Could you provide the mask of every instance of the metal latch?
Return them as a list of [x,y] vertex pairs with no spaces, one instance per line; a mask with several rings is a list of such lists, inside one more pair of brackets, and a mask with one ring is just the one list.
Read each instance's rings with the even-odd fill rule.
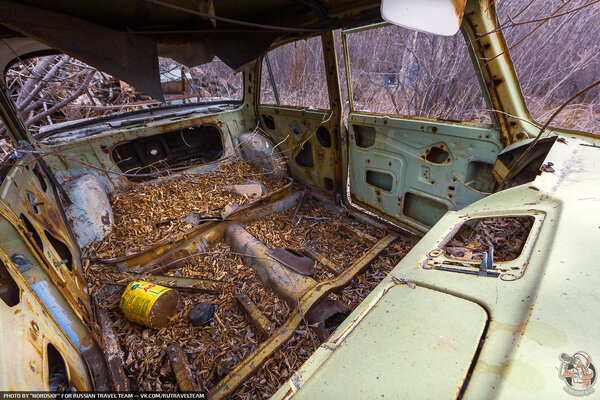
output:
[[484,276],[488,275],[487,271],[489,270],[493,270],[494,268],[493,261],[494,263],[494,248],[493,246],[489,246],[489,251],[487,252],[482,253],[482,260],[479,269],[479,275],[483,275]]

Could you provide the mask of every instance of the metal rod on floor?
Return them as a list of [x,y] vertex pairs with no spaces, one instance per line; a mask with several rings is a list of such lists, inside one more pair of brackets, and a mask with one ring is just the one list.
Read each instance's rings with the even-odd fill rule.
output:
[[351,283],[356,276],[367,268],[382,251],[398,238],[397,234],[392,233],[381,239],[348,268],[335,277],[317,284],[302,297],[297,307],[293,310],[285,323],[277,329],[252,353],[242,361],[214,387],[209,391],[208,398],[212,400],[220,400],[226,398],[263,364],[266,360],[270,356],[290,339],[299,325],[304,320],[304,316],[329,294],[342,289]]

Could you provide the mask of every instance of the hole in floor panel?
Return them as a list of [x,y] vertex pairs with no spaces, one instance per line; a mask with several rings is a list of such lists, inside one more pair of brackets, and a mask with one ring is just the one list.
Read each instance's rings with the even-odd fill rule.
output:
[[510,261],[519,257],[525,244],[535,220],[533,216],[524,216],[520,217],[492,217],[480,219],[475,219],[465,222],[444,248],[447,257],[458,259],[481,260],[483,252],[488,252],[490,244],[494,247],[494,262],[501,262]]

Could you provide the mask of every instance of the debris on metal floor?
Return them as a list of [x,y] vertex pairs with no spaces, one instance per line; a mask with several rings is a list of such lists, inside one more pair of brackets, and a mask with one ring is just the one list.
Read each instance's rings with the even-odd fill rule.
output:
[[[118,271],[115,267],[88,260],[85,264],[86,276],[90,285],[90,294],[97,299],[97,306],[109,316],[123,355],[123,366],[134,390],[163,391],[177,391],[195,385],[201,390],[209,391],[264,341],[269,334],[285,323],[292,310],[290,305],[262,284],[255,270],[244,263],[241,257],[224,241],[207,244],[202,252],[186,260],[184,266],[164,272],[165,277],[147,276]],[[263,183],[269,192],[284,186],[285,179],[273,179],[259,173],[246,163],[225,165],[206,175],[175,178],[158,183],[144,184],[129,192],[117,194],[111,199],[115,217],[113,233],[88,253],[117,258],[132,250],[139,251],[166,237],[178,234],[190,228],[189,223],[180,220],[192,211],[209,216],[218,215],[218,208],[234,203],[245,204],[253,199],[249,196],[240,196],[231,192],[232,185]],[[354,263],[378,240],[387,235],[385,229],[358,221],[341,209],[331,208],[308,194],[296,213],[293,208],[261,218],[244,226],[247,231],[270,249],[288,248],[299,258],[306,256],[315,260],[311,278],[318,282],[332,278]],[[274,393],[312,353],[324,338],[314,329],[302,323],[284,346],[272,354],[261,367],[234,392],[233,398],[264,398]],[[143,280],[171,287],[179,287],[180,303],[178,310],[165,326],[154,330],[125,319],[119,305],[126,284],[136,280]],[[344,310],[351,310],[359,304],[416,243],[418,239],[408,236],[401,236],[377,256],[370,267],[356,277],[349,286],[329,296],[330,301],[339,303]],[[168,225],[155,225],[162,220],[170,220]],[[189,380],[188,368],[194,378]],[[95,335],[102,336],[98,328]]]
[[243,205],[252,201],[254,197],[237,193],[232,190],[233,185],[256,185],[259,180],[270,193],[284,186],[286,182],[284,178],[273,178],[260,172],[247,162],[238,161],[226,163],[210,173],[195,175],[185,175],[157,182],[142,184],[129,191],[112,194],[110,200],[113,210],[115,222],[111,234],[94,248],[98,256],[104,258],[111,258],[130,254],[148,247],[163,239],[177,235],[193,227],[195,220],[199,222],[203,217],[221,217],[220,211],[224,206],[234,204]]

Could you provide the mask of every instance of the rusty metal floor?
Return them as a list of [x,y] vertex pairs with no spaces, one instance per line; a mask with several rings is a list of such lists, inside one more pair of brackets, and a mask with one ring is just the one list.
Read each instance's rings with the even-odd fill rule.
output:
[[[252,175],[272,192],[288,186],[287,193],[252,206],[254,199],[241,199],[251,206],[245,214],[256,218],[222,218],[217,209],[240,199],[230,195],[219,197],[219,204],[201,201],[202,213],[210,212],[223,219],[204,223],[212,225],[195,236],[189,234],[191,227],[180,221],[184,213],[195,207],[190,188],[182,187],[182,181],[143,186],[132,193],[113,197],[116,226],[123,225],[122,229],[99,245],[88,259],[86,271],[98,308],[105,310],[122,354],[123,370],[131,389],[173,391],[183,390],[188,385],[208,392],[211,398],[263,398],[273,393],[298,368],[337,325],[383,278],[416,243],[416,238],[391,234],[384,227],[359,221],[345,210],[312,196],[297,185],[286,185],[285,180],[265,179]],[[143,327],[126,320],[119,308],[119,300],[126,283],[139,277],[176,288],[182,294],[180,308],[167,326],[158,330]],[[158,242],[160,246],[153,249],[171,256],[168,262],[148,275],[143,263],[131,268],[141,256],[137,255]],[[189,310],[199,302],[209,302],[216,307],[208,325],[193,327],[188,317]],[[133,215],[119,205],[129,205],[146,197],[154,196],[151,215]],[[230,175],[221,181],[205,179],[204,184],[230,185],[246,182],[249,168],[233,166],[239,173],[235,178]],[[176,344],[170,352],[165,349],[176,342],[185,356],[178,364],[173,361],[173,352],[178,350]],[[327,288],[326,295],[316,298],[313,289],[318,285]],[[184,240],[163,240],[172,232],[189,237]],[[98,254],[119,260],[119,256],[129,256],[129,261],[106,262]],[[194,193],[203,192],[197,180],[191,180]],[[155,223],[169,219],[174,222],[161,226]],[[176,205],[192,203],[184,210]],[[283,270],[283,278],[272,271]],[[181,251],[193,247],[202,251]],[[107,333],[96,330],[99,337]],[[276,248],[283,252],[271,254]]]

